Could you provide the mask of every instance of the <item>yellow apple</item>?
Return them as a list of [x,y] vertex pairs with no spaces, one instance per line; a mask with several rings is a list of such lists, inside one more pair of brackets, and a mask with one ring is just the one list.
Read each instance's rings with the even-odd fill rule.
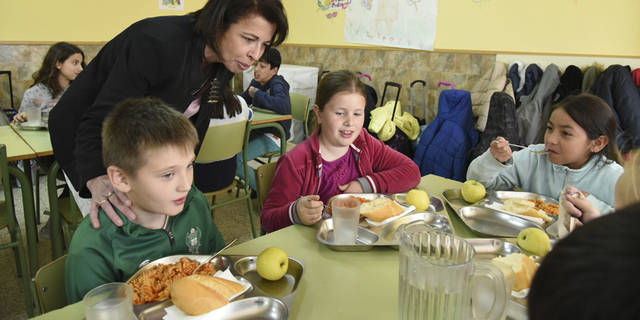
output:
[[412,189],[407,193],[406,204],[415,206],[417,211],[425,211],[429,207],[430,201],[428,194],[424,190],[416,189]]
[[536,228],[526,228],[520,232],[518,236],[517,241],[518,246],[532,254],[539,256],[545,256],[550,250],[550,240],[547,234],[543,230]]
[[270,247],[261,252],[257,257],[256,266],[257,272],[262,278],[273,281],[281,279],[286,273],[288,269],[288,256],[285,251],[277,247]]
[[468,180],[462,184],[461,190],[462,196],[465,201],[470,203],[474,203],[482,199],[486,196],[486,190],[484,186],[480,182],[473,180]]

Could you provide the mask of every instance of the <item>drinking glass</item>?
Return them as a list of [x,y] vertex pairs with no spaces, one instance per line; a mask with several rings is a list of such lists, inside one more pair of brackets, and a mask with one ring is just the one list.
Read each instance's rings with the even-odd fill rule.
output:
[[39,106],[26,106],[25,111],[27,119],[27,123],[34,124],[40,124],[41,122],[41,110]]
[[83,298],[83,302],[85,309],[85,316],[87,320],[102,320],[119,319],[132,320],[136,319],[133,309],[133,291],[131,287],[124,283],[115,282],[101,285],[89,291]]
[[423,221],[415,221],[399,228],[400,247],[399,258],[399,320],[420,319],[449,320],[484,319],[502,319],[506,308],[507,292],[504,277],[499,269],[487,261],[474,261],[475,249],[463,239],[454,235],[435,230]]
[[356,244],[357,230],[360,214],[360,201],[354,198],[345,198],[343,199],[339,198],[333,200],[331,204],[332,209],[334,232],[334,242],[337,244]]

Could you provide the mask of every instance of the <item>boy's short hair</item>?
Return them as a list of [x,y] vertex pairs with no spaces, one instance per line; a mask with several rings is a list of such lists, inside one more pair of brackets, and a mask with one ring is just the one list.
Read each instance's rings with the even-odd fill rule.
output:
[[187,150],[194,150],[199,141],[197,131],[191,122],[184,116],[159,99],[155,98],[131,98],[124,100],[118,104],[105,119],[102,130],[102,144],[103,162],[105,167],[112,165],[119,167],[127,173],[133,175],[146,163],[146,152],[151,149],[166,146],[176,146],[183,147]]
[[264,62],[270,64],[271,68],[272,69],[276,67],[280,68],[281,62],[281,57],[280,52],[276,49],[272,47],[269,47],[263,54],[261,58],[259,60],[260,62]]

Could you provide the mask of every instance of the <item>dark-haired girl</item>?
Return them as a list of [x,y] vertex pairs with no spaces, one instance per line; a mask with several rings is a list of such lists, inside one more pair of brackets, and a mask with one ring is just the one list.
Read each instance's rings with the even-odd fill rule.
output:
[[562,191],[571,186],[576,188],[586,195],[588,200],[602,213],[610,213],[613,209],[616,183],[624,168],[614,161],[619,161],[619,153],[615,144],[616,122],[614,114],[605,101],[591,94],[582,94],[568,97],[555,106],[548,122],[544,138],[544,145],[531,145],[526,149],[512,153],[509,142],[500,136],[493,142],[489,149],[470,164],[466,178],[481,181],[488,189],[499,190],[509,190],[517,186],[525,191],[541,194],[559,199]]
[[85,65],[85,59],[83,51],[75,45],[65,42],[58,42],[50,47],[45,56],[41,66],[38,71],[33,74],[34,83],[24,93],[18,114],[13,119],[18,122],[24,122],[28,120],[24,111],[27,106],[36,106],[42,108],[53,108],[67,88],[83,69]]

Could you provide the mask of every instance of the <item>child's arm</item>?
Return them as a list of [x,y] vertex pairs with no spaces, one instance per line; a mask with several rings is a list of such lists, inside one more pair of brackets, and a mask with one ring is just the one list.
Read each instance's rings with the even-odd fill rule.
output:
[[515,164],[523,152],[516,152],[511,160],[504,164],[500,162],[494,157],[489,149],[472,161],[468,168],[466,179],[480,181],[487,189],[500,190],[510,190],[521,185],[517,173],[517,168]]
[[253,80],[250,85],[240,96],[246,101],[247,105],[252,105],[253,100],[249,92],[249,88],[250,90],[252,83],[253,85]]
[[288,155],[286,154],[278,160],[278,162],[270,190],[266,199],[261,215],[261,222],[265,231],[270,232],[283,228],[296,223],[303,223],[298,217],[297,202],[301,199],[301,194],[305,180],[302,172],[298,171]]
[[370,151],[371,165],[373,173],[360,178],[358,180],[362,186],[364,193],[388,193],[405,192],[415,187],[420,183],[421,175],[419,169],[413,160],[393,149],[379,140],[367,134],[367,142],[370,147]]
[[271,110],[279,114],[287,115],[291,114],[291,107],[289,91],[283,84],[279,82],[275,82],[270,89],[270,94],[266,91],[260,90],[256,90],[253,96],[253,105],[263,108]]

